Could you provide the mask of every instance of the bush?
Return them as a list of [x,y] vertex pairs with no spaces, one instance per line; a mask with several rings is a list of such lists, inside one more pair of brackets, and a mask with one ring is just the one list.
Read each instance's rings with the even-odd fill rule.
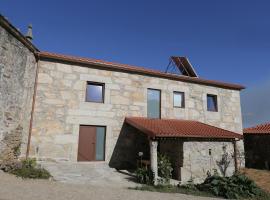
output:
[[242,174],[235,174],[234,176],[228,177],[213,176],[207,177],[204,183],[200,184],[196,186],[199,190],[205,191],[209,191],[210,192],[216,196],[223,197],[229,199],[251,198],[257,197],[265,195],[265,192],[258,187],[255,183],[255,182],[249,179],[249,178]]
[[144,168],[139,168],[135,171],[137,182],[138,182],[142,184],[146,184],[150,185],[153,184],[153,173],[150,169]]
[[[167,184],[169,181],[172,175],[172,169],[171,164],[168,157],[166,155],[158,154],[158,176],[160,177],[158,180],[159,184]],[[135,172],[136,178],[139,183],[151,185],[153,184],[153,181],[154,175],[151,169],[140,167],[142,168],[137,168],[137,170]]]
[[194,184],[190,183],[190,184],[174,186],[170,185],[156,185],[158,186],[146,185],[134,188],[137,190],[143,190],[159,192],[172,193],[180,193],[193,195],[200,196],[207,196],[211,197],[216,196],[225,198],[230,199],[236,199],[269,200],[270,198],[270,194],[265,192],[257,186],[252,180],[248,179],[245,175],[240,174],[236,174],[231,177],[211,176],[207,178],[202,184]]
[[172,169],[171,163],[169,159],[166,155],[160,154],[158,154],[158,176],[162,178],[162,179],[158,181],[162,184],[167,184],[172,176],[172,172],[173,168]]
[[49,172],[45,169],[38,165],[37,164],[35,159],[27,159],[20,162],[22,163],[15,166],[17,167],[15,167],[9,171],[8,172],[15,175],[19,177],[25,178],[40,179],[49,179],[51,176]]

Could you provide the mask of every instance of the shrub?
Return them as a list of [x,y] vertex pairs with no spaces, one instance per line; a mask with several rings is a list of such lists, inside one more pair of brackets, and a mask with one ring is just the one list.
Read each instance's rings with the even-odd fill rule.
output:
[[171,163],[169,159],[166,155],[160,154],[158,154],[158,176],[162,178],[158,181],[162,184],[166,183],[165,184],[169,182],[170,178],[172,177],[172,173],[173,167],[172,169]]
[[228,177],[213,176],[207,177],[203,183],[196,186],[199,190],[206,191],[208,191],[217,196],[223,197],[229,199],[250,198],[261,196],[263,196],[265,193],[256,185],[254,181],[250,180],[249,178],[242,174],[235,174],[234,176]]
[[15,175],[19,177],[25,178],[40,179],[49,179],[51,176],[49,172],[45,169],[38,165],[37,164],[35,159],[27,159],[20,162],[22,163],[15,166],[17,167],[15,167],[9,171],[8,172]]
[[[167,156],[162,154],[158,154],[158,175],[160,178],[158,179],[158,183],[161,184],[167,184],[169,181],[172,175],[172,169],[171,164],[168,157]],[[140,167],[142,168],[137,168],[137,170],[135,172],[136,178],[139,183],[151,185],[153,184],[153,181],[154,175],[151,169]]]
[[146,184],[150,185],[153,184],[153,173],[150,169],[144,168],[138,168],[135,172],[136,177],[137,181],[138,182],[142,184]]

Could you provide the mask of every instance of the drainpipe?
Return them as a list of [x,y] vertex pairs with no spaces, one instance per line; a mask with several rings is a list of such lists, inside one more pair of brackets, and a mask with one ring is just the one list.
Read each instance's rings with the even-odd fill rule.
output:
[[37,67],[35,77],[34,87],[34,91],[32,101],[32,105],[30,121],[29,130],[27,145],[26,155],[26,159],[28,159],[30,150],[31,137],[32,133],[32,127],[33,121],[34,111],[36,96],[37,88],[38,74],[40,66],[39,57],[39,56],[40,55],[36,54]]
[[234,151],[234,160],[235,172],[238,172],[238,164],[237,155],[238,157],[237,152],[237,141],[238,141],[240,140],[235,140],[233,141]]

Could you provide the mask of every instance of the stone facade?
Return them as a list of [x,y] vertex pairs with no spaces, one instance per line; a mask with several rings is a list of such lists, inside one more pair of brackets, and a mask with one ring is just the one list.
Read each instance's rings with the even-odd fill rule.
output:
[[[24,157],[26,152],[35,82],[37,66],[39,65],[38,80],[31,141],[30,156],[35,157],[40,160],[66,161],[70,163],[77,162],[79,125],[89,125],[106,126],[105,157],[103,164],[118,168],[136,167],[137,152],[144,151],[144,159],[150,159],[150,149],[148,138],[137,130],[124,124],[125,117],[147,117],[147,88],[161,90],[161,118],[184,119],[196,120],[202,122],[242,134],[242,122],[239,91],[204,85],[179,81],[163,78],[100,68],[96,66],[71,64],[46,59],[37,61],[34,54],[38,55],[38,50],[4,18],[0,15],[0,132],[0,160],[11,160],[19,156]],[[205,175],[208,169],[217,168],[216,161],[221,158],[223,142],[179,141],[168,143],[160,140],[157,148],[162,152],[166,152],[172,159],[174,167],[174,175],[180,177],[182,181],[186,181],[192,177],[199,180]],[[105,84],[105,94],[104,103],[94,103],[85,101],[87,81],[98,82]],[[173,108],[173,95],[174,91],[185,92],[185,108]],[[218,95],[218,112],[207,112],[207,94]],[[208,149],[212,150],[213,167],[209,165]],[[226,143],[229,152],[232,152],[232,143]],[[233,167],[233,162],[228,170],[231,174]],[[240,151],[244,150],[243,145],[239,143]]]
[[31,111],[34,87],[36,68],[36,61],[33,53],[27,48],[21,42],[8,32],[0,25],[0,160],[10,160],[16,158],[20,153],[25,154],[26,149],[24,148],[20,150],[21,143],[23,147],[25,147],[29,130],[30,115]]
[[[41,61],[38,77],[38,82],[31,143],[31,155],[41,160],[50,160],[76,162],[77,158],[78,145],[79,125],[93,125],[106,126],[106,148],[105,163],[109,163],[120,135],[125,117],[130,116],[147,116],[147,88],[161,89],[161,118],[189,119],[196,120],[212,125],[242,134],[242,123],[239,91],[203,85],[171,80],[167,79],[129,73],[99,69],[93,66],[82,66],[74,65],[52,61]],[[105,84],[105,94],[104,103],[94,103],[85,101],[86,89],[87,81],[99,82]],[[210,143],[185,143],[184,166],[189,165],[187,154],[194,152],[199,152],[201,148],[206,150],[201,152],[204,156],[210,145],[215,153],[222,155],[222,143]],[[185,92],[185,100],[186,104],[185,108],[173,108],[173,92],[178,91]],[[207,94],[214,94],[218,96],[218,112],[211,112],[207,111]],[[206,155],[205,160],[210,156]]]

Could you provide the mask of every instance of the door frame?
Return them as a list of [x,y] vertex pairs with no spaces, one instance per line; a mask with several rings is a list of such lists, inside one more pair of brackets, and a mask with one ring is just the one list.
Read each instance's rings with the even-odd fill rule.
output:
[[[84,162],[105,162],[106,160],[106,143],[107,137],[106,139],[107,135],[107,126],[103,125],[94,125],[90,124],[92,125],[86,124],[79,124],[78,142],[77,143],[77,162],[81,162],[79,163]],[[103,127],[104,129],[104,153],[103,157],[104,155],[104,160],[99,160],[83,161],[78,161],[79,144],[80,131],[80,127],[82,126],[86,126],[99,127]]]

